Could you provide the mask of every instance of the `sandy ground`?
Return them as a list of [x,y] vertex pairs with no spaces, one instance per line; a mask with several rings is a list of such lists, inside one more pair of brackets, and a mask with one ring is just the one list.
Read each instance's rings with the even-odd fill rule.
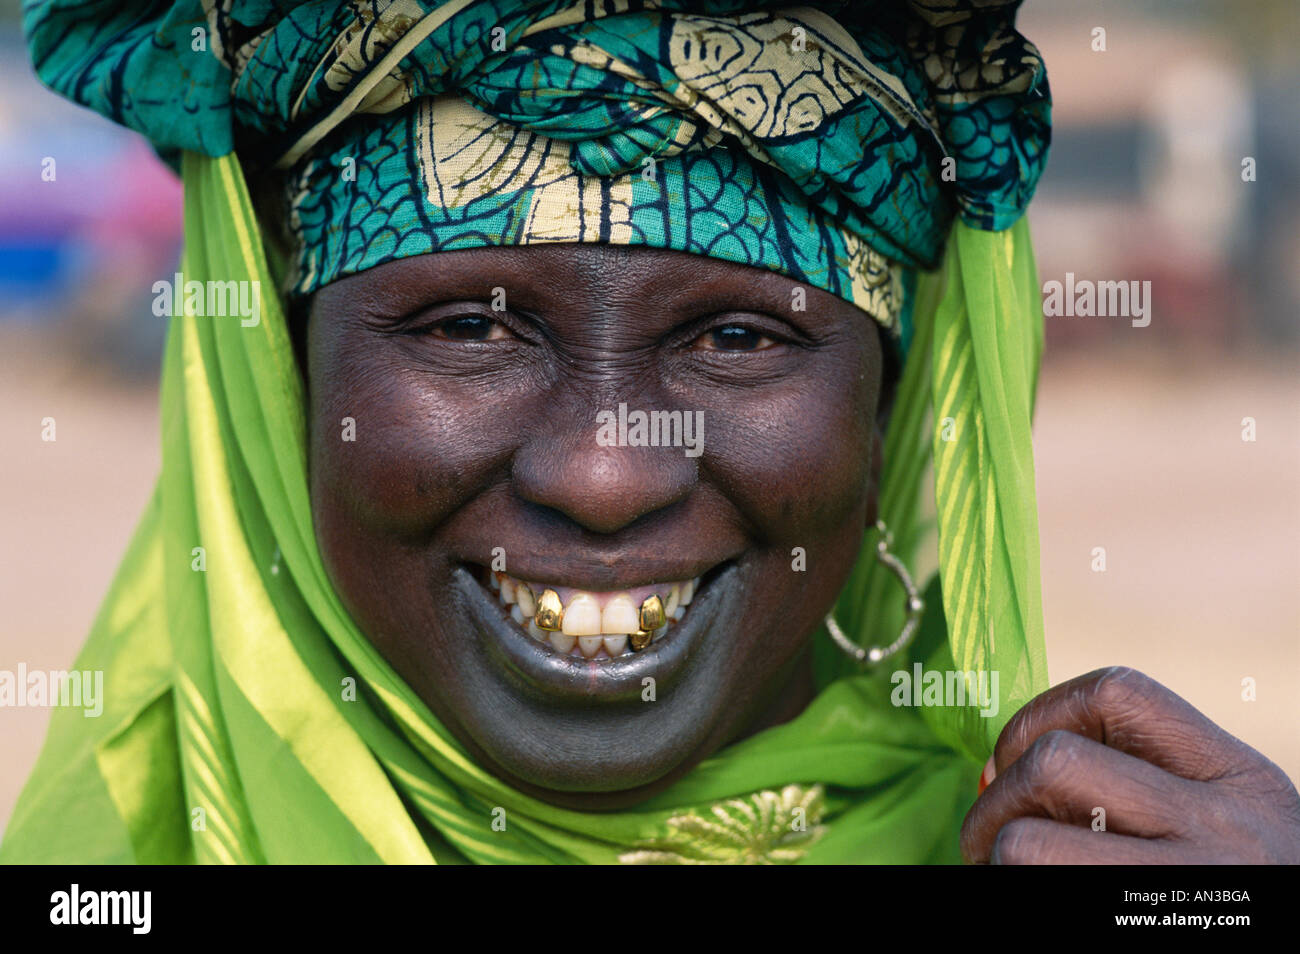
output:
[[[1300,679],[1300,389],[1294,355],[1271,359],[1143,358],[1096,354],[1045,368],[1036,428],[1044,597],[1053,682],[1108,664],[1129,664],[1160,680],[1300,779],[1300,708],[1291,694]],[[148,389],[122,390],[85,367],[51,363],[34,344],[5,338],[0,345],[0,668],[65,668],[71,664],[149,493],[158,467],[156,395]],[[0,709],[0,821],[7,820],[43,739],[48,710]],[[56,418],[57,441],[41,442],[41,420]],[[1241,418],[1257,421],[1257,441],[1241,441]],[[1242,679],[1256,679],[1257,701],[1242,701]],[[1093,572],[1094,547],[1105,547],[1107,571]]]

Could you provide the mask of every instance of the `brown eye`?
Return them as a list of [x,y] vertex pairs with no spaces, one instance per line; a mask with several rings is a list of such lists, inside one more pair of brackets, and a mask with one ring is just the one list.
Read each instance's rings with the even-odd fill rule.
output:
[[774,340],[758,331],[742,325],[725,325],[707,331],[697,341],[705,350],[732,351],[754,351],[763,350],[774,345]]
[[483,341],[504,339],[512,336],[510,331],[498,322],[481,315],[463,315],[441,321],[432,326],[431,331],[437,337],[460,341]]

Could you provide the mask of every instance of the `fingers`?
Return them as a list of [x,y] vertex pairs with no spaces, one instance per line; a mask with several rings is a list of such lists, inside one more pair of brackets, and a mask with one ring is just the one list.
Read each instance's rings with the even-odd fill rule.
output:
[[1019,818],[1002,828],[993,844],[990,863],[1004,865],[1039,864],[1077,864],[1142,865],[1187,863],[1167,843],[1128,836],[1108,831],[1095,831],[1041,818]]
[[1071,732],[1055,729],[1039,737],[1020,758],[999,773],[965,818],[961,835],[962,855],[972,863],[989,862],[1001,832],[1018,818],[1041,818],[1074,826],[1085,826],[1089,835],[1094,818],[1101,818],[1107,830],[1117,834],[1153,838],[1179,836],[1195,798],[1195,785],[1137,758]]
[[[1135,670],[1116,668],[1089,673],[1037,696],[1011,718],[995,745],[993,779],[966,817],[961,834],[962,852],[968,861],[1004,863],[1182,863],[1286,857],[1289,846],[1300,845],[1296,822],[1286,811],[1300,812],[1293,786],[1278,779],[1279,770],[1254,750],[1215,725],[1184,700]],[[1091,823],[1105,811],[1105,827]]]
[[1189,780],[1212,780],[1245,768],[1251,749],[1220,728],[1183,699],[1142,673],[1121,666],[1098,670],[1060,684],[1034,698],[1015,714],[1001,733],[994,754],[997,775],[1007,770],[1041,735],[1054,730],[1065,730],[1127,753]]

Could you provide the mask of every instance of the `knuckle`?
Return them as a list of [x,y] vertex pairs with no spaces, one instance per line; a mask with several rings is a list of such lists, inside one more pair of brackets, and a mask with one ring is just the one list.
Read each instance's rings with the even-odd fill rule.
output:
[[1077,761],[1079,754],[1079,737],[1067,730],[1055,729],[1042,734],[1030,747],[1025,756],[1028,771],[1031,776],[1050,779],[1063,775],[1070,771]]
[[1158,684],[1143,673],[1128,666],[1114,666],[1098,670],[1092,693],[1104,708],[1120,708],[1135,700],[1148,698]]
[[1031,820],[1022,818],[1010,821],[999,830],[993,845],[992,860],[999,864],[1025,864],[1031,862],[1035,856],[1034,826]]
[[995,746],[995,757],[999,763],[1005,763],[1009,752],[1024,753],[1033,741],[1034,723],[1027,706],[1015,714],[1003,729]]
[[1292,822],[1300,823],[1300,793],[1285,771],[1274,762],[1261,755],[1262,764],[1260,767],[1264,797],[1278,806],[1284,815]]

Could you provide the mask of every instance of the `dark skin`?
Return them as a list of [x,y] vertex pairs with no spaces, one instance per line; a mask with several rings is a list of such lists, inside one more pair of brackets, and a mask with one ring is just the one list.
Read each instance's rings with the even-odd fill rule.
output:
[[[1295,785],[1275,763],[1216,725],[1179,696],[1138,671],[1113,666],[1080,676],[1038,695],[1014,715],[1001,732],[992,760],[997,774],[965,819],[961,837],[962,854],[970,862],[1005,864],[1300,864],[1300,802]],[[1105,810],[1105,830],[1093,829],[1099,807]]]
[[[481,764],[513,785],[559,804],[593,810],[631,805],[671,784],[719,747],[802,710],[812,694],[807,638],[847,577],[874,507],[872,448],[883,361],[878,327],[851,304],[809,288],[807,310],[793,312],[790,279],[708,258],[665,251],[596,246],[476,249],[400,260],[334,283],[315,295],[308,334],[313,514],[325,564],[346,606],[364,633]],[[489,565],[495,547],[505,552],[507,571],[524,579],[603,592],[727,571],[691,609],[691,618],[712,624],[687,649],[639,654],[635,665],[583,664],[566,673],[530,658],[481,605],[482,589],[462,571]],[[622,403],[630,408],[704,411],[704,454],[688,458],[680,448],[598,446],[596,414]],[[805,548],[809,572],[790,571],[794,547]],[[357,441],[340,441],[343,417],[356,419]],[[492,311],[493,288],[505,289],[505,311]],[[645,678],[655,679],[653,703],[643,697]]]
[[[482,766],[508,783],[557,805],[585,810],[622,809],[663,790],[721,747],[800,713],[812,696],[809,641],[851,571],[866,526],[875,520],[885,359],[878,328],[862,311],[834,296],[808,287],[806,310],[792,310],[792,279],[706,257],[638,246],[540,246],[467,250],[401,259],[326,285],[311,302],[305,353],[310,401],[312,506],[318,540],[330,579],[359,628]],[[1300,860],[1300,797],[1277,767],[1146,678],[1126,670],[1079,679],[1043,693],[1009,722],[996,749],[996,778],[968,815],[961,847],[970,861]],[[626,661],[559,663],[511,631],[480,581],[496,547],[518,578],[603,591],[703,575],[706,582],[679,635]],[[704,454],[691,458],[677,448],[598,446],[596,414],[622,404],[629,408],[704,411]],[[1094,805],[1107,807],[1108,832],[1089,829]],[[339,439],[346,416],[356,420],[356,441]],[[807,573],[791,570],[796,546],[807,554]],[[1187,807],[1180,819],[1167,818],[1160,804]],[[504,289],[504,310],[492,309],[495,288]],[[655,700],[645,699],[645,678],[654,679]]]

